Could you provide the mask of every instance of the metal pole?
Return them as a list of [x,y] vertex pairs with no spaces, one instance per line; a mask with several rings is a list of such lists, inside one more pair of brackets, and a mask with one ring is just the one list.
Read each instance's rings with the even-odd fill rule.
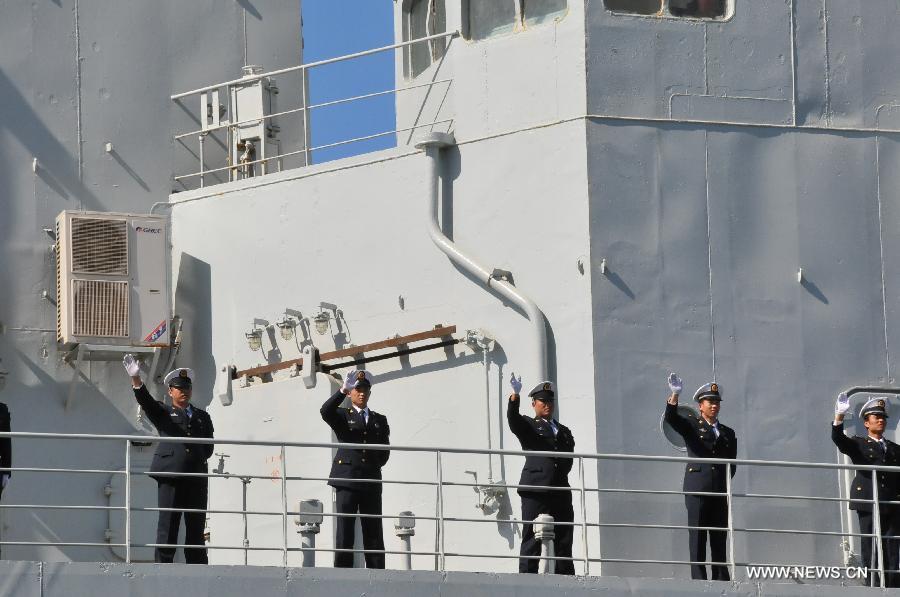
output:
[[[582,548],[584,568],[585,577],[589,575],[590,560],[589,558],[586,513],[586,487],[585,480],[584,461],[583,457],[579,457],[579,473],[582,525],[581,523],[582,541],[583,546]],[[600,576],[602,576],[602,563],[598,566],[601,566]]]
[[315,568],[315,557],[316,539],[315,535],[317,531],[307,530],[301,530],[301,547],[303,548],[302,555],[302,561],[301,566],[304,568]]
[[288,517],[288,509],[286,495],[286,452],[285,447],[282,443],[280,450],[281,462],[281,488],[282,510],[283,551],[283,564],[286,568],[288,564],[288,533],[287,529]]
[[411,536],[407,535],[400,537],[402,550],[404,553],[401,559],[401,570],[409,571],[412,570],[411,545]]
[[308,104],[308,69],[304,68],[301,77],[303,113],[304,143],[304,150],[305,166],[311,165],[311,160],[310,143],[311,139],[310,128],[310,120]]
[[248,485],[252,480],[248,477],[241,477],[242,487],[242,508],[243,530],[244,565],[248,564],[249,541],[248,534],[248,525],[247,502]]
[[734,529],[732,489],[731,475],[732,463],[726,463],[726,492],[728,529],[727,527],[728,539],[728,564],[730,571],[730,578],[735,581],[735,571],[734,538]]
[[[488,450],[492,450],[491,410],[490,390],[489,367],[487,342],[482,347],[484,369],[485,373],[485,398],[487,430],[487,438]],[[493,481],[492,462],[493,454],[487,454],[488,460],[488,482]]]
[[547,514],[539,514],[533,522],[535,538],[540,541],[541,549],[538,571],[539,574],[554,574],[556,561],[555,558],[555,538],[554,517]]
[[205,169],[204,158],[204,144],[206,133],[201,133],[198,138],[199,140],[199,159],[200,169],[199,174],[200,182],[200,186],[202,189],[205,185],[205,178],[204,173]]
[[438,547],[439,557],[439,571],[445,571],[445,525],[444,516],[443,487],[442,458],[441,451],[436,451],[436,457],[438,492],[438,503],[439,543]]
[[125,469],[125,538],[126,564],[131,562],[131,505],[131,440],[126,440]]
[[885,579],[884,556],[882,542],[882,532],[880,510],[880,502],[878,488],[877,470],[872,471],[873,520],[875,537],[868,540],[875,540],[876,545],[872,552],[878,559],[878,568],[880,577],[879,586],[885,588]]

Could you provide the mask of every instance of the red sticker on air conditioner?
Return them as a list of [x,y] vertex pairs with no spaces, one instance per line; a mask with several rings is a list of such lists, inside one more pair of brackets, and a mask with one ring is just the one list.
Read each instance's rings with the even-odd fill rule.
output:
[[159,339],[166,331],[167,327],[167,323],[164,319],[151,333],[144,338],[144,342],[152,343]]

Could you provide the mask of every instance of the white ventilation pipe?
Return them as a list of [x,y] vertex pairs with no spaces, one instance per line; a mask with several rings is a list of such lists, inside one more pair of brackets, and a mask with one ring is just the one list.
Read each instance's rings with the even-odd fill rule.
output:
[[429,199],[429,232],[434,243],[456,264],[523,310],[532,324],[535,349],[534,361],[531,368],[526,372],[528,376],[538,380],[548,380],[548,372],[547,343],[544,316],[536,304],[507,281],[495,279],[490,271],[460,250],[442,231],[439,224],[439,213],[440,149],[456,144],[452,134],[437,132],[431,132],[414,145],[418,150],[423,148],[428,159]]

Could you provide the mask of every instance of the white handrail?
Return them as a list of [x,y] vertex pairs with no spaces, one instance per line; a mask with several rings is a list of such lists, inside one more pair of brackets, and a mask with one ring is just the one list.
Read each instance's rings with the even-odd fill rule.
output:
[[317,67],[363,57],[428,41],[446,38],[454,38],[460,35],[459,31],[440,33],[390,45],[304,64],[247,76],[219,83],[172,95],[170,99],[174,101],[193,95],[217,89],[221,87],[245,83],[292,72],[301,71]]
[[[654,462],[689,462],[697,459],[686,456],[663,456],[587,453],[569,453],[467,448],[315,442],[288,442],[182,437],[177,438],[149,436],[26,432],[1,432],[0,437],[14,437],[23,440],[56,439],[80,441],[123,441],[126,446],[126,470],[70,469],[31,467],[7,467],[2,470],[44,473],[123,474],[126,478],[125,506],[99,506],[0,504],[0,509],[125,510],[126,528],[124,542],[32,541],[2,540],[0,545],[93,547],[104,546],[125,548],[127,561],[132,557],[133,547],[186,547],[182,544],[133,543],[131,528],[131,512],[185,511],[212,514],[235,514],[281,516],[284,533],[279,546],[255,545],[251,548],[243,545],[206,545],[207,549],[236,550],[281,551],[283,565],[288,565],[288,554],[312,549],[325,552],[342,551],[330,548],[290,548],[287,536],[287,517],[300,515],[288,509],[286,485],[290,481],[324,481],[330,478],[290,477],[286,469],[286,448],[335,448],[435,453],[438,479],[421,481],[359,480],[372,483],[436,485],[438,490],[436,516],[415,516],[419,520],[435,520],[439,530],[439,541],[433,551],[363,550],[345,550],[366,553],[437,556],[439,570],[447,570],[447,558],[491,558],[495,559],[542,558],[511,553],[479,553],[447,550],[445,539],[447,523],[496,524],[494,519],[446,515],[443,489],[447,486],[474,487],[475,483],[446,481],[443,454],[496,454],[508,456],[547,456],[555,458],[574,458],[579,460],[579,487],[549,488],[541,486],[506,484],[506,489],[521,488],[578,492],[582,495],[581,520],[557,524],[561,526],[581,526],[584,545],[582,561],[587,574],[590,563],[638,563],[676,565],[704,564],[685,560],[614,558],[603,555],[591,558],[587,552],[587,529],[620,528],[674,530],[691,529],[722,530],[718,527],[705,527],[644,523],[592,523],[587,521],[586,496],[588,492],[601,492],[724,495],[716,492],[693,492],[632,489],[586,488],[584,476],[584,459]],[[131,443],[142,442],[279,446],[282,455],[280,511],[193,509],[135,507],[132,503],[132,479],[147,472],[131,472]],[[872,533],[850,533],[801,529],[740,527],[734,524],[734,498],[773,498],[791,500],[826,500],[849,502],[850,498],[830,498],[819,496],[735,493],[727,475],[725,496],[729,503],[728,532],[785,534],[830,537],[857,537],[876,542],[876,550],[880,549],[881,539],[896,538],[882,535],[877,518]],[[746,466],[889,471],[900,471],[900,467],[890,467],[809,462],[709,458],[704,462]],[[736,560],[731,538],[727,562],[734,576],[737,566],[757,565]],[[321,514],[331,519],[347,516],[387,519],[390,515],[343,514],[331,512]],[[220,473],[181,473],[172,476],[204,476],[214,478],[228,478]],[[505,521],[514,524],[527,524],[526,520],[511,517]],[[880,561],[878,567],[883,583],[885,576],[884,562]],[[868,501],[875,503],[878,492]],[[554,560],[569,559],[555,556]]]

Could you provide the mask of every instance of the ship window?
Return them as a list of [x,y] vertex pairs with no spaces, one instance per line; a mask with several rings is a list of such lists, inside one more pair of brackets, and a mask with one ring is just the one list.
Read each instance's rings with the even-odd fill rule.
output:
[[[446,21],[445,0],[407,0],[404,4],[404,40],[409,41],[444,32],[446,31]],[[446,45],[446,39],[437,39],[429,42],[422,42],[413,44],[404,48],[404,69],[406,77],[415,77],[427,69],[432,63],[436,62],[443,56]]]
[[659,14],[662,9],[662,0],[605,0],[606,9],[616,12],[622,12],[634,14],[648,15]]
[[516,9],[515,2],[510,0],[493,0],[486,2],[482,0],[470,1],[468,5],[469,29],[469,36],[474,39],[483,39],[496,34],[511,32],[515,28],[516,18]]
[[669,11],[673,16],[684,17],[707,18],[723,18],[726,14],[726,0],[669,0]]
[[729,15],[730,5],[734,0],[669,0],[664,4],[663,0],[604,0],[605,5],[608,10],[615,12],[632,14],[714,19],[722,19]]
[[521,0],[522,4],[522,15],[526,26],[539,24],[550,21],[562,15],[565,11],[567,7],[567,0]]
[[469,0],[465,5],[467,12],[467,37],[478,40],[499,34],[506,33],[559,19],[565,12],[567,8],[567,0]]

